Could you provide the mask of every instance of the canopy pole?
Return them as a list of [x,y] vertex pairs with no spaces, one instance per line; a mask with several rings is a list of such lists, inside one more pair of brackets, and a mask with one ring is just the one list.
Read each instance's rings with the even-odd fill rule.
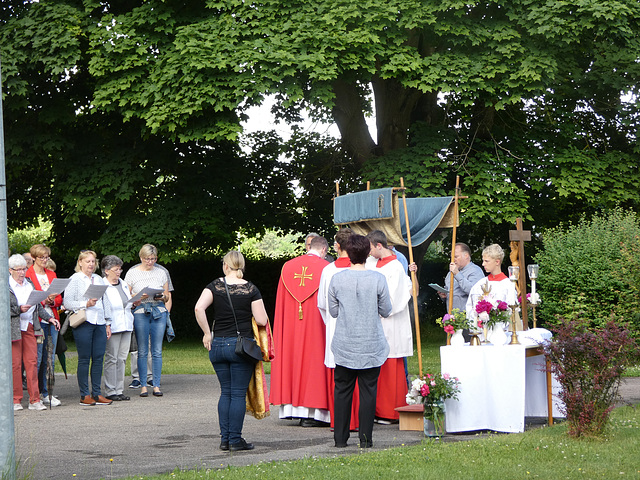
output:
[[339,182],[337,181],[335,182],[336,192],[336,196],[337,198],[340,194],[339,193]]
[[[418,297],[417,288],[417,279],[415,271],[411,271],[412,293],[414,312],[414,318],[416,334],[416,340],[418,360],[419,370],[419,376],[422,377],[423,373],[422,365],[421,344],[421,339],[419,321],[417,295]],[[403,177],[401,177],[400,182],[402,189],[402,196],[405,215],[405,221],[407,237],[407,241],[409,256],[409,264],[414,263],[411,239],[409,219],[407,208],[405,191]]]
[[[451,263],[454,263],[455,259],[455,247],[457,242],[457,238],[458,210],[459,188],[459,181],[460,177],[456,175],[456,182],[454,202],[454,217],[452,237]],[[454,279],[454,272],[450,272],[451,276],[450,281],[449,292],[448,313],[452,315],[453,303]],[[449,332],[447,335],[447,345],[450,345],[451,334]]]

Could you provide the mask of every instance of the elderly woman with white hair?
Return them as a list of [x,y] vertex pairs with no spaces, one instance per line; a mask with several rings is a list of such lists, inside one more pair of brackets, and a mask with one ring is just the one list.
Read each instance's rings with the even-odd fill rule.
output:
[[[169,280],[166,270],[155,266],[158,256],[157,248],[150,244],[145,244],[139,252],[141,264],[128,270],[124,280],[129,285],[131,295],[135,296],[146,288],[152,288],[160,292],[151,297],[145,294],[134,305],[133,311],[134,317],[134,326],[138,347],[138,357],[137,362],[139,379],[147,379],[147,359],[149,352],[149,340],[151,344],[153,383],[153,395],[159,397],[164,395],[160,389],[162,364],[162,345],[167,323],[167,314],[170,309],[171,295],[169,289]],[[140,397],[149,397],[147,386],[143,386],[140,393]]]
[[101,270],[108,286],[105,294],[111,305],[111,315],[110,336],[107,340],[104,363],[104,382],[106,398],[113,401],[127,401],[131,398],[123,393],[124,387],[125,366],[130,344],[134,321],[132,307],[130,290],[121,278],[123,261],[115,255],[106,255],[101,262]]
[[27,263],[22,255],[16,254],[9,258],[8,263],[10,275],[9,280],[9,288],[11,320],[12,358],[13,394],[14,412],[24,409],[21,404],[23,395],[21,367],[24,363],[27,382],[27,389],[30,403],[29,410],[45,410],[46,408],[41,401],[38,385],[37,360],[37,337],[44,338],[39,318],[48,321],[51,317],[44,309],[40,303],[33,305],[26,304],[34,287],[30,280],[25,277],[27,269]]

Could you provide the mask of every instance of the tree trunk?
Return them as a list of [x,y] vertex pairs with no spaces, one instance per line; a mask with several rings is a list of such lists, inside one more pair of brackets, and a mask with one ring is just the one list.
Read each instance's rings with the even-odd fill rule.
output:
[[343,145],[347,151],[353,158],[356,164],[360,167],[365,164],[367,160],[376,154],[376,145],[370,133],[365,119],[363,105],[365,101],[355,83],[347,82],[339,79],[333,82],[333,89],[335,96],[335,105],[332,110],[332,113],[340,132]]
[[411,117],[422,94],[419,90],[403,87],[396,79],[382,79],[376,76],[372,82],[375,102],[378,146],[380,154],[384,154],[394,150],[407,147],[409,138],[409,128],[411,124]]

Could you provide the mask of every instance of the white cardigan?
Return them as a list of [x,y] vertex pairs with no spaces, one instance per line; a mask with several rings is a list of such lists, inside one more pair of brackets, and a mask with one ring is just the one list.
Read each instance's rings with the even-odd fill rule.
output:
[[118,285],[111,285],[105,278],[105,284],[109,285],[106,291],[105,295],[108,299],[111,306],[111,334],[132,331],[134,319],[131,309],[132,304],[128,303],[124,308],[121,296],[117,289],[121,289],[124,293],[127,299],[132,298],[128,287],[121,278]]

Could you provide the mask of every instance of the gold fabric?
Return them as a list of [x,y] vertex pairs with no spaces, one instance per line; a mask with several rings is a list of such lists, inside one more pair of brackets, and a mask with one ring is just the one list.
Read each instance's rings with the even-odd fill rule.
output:
[[252,320],[254,337],[257,343],[262,350],[263,360],[256,363],[255,369],[247,390],[246,403],[246,411],[257,419],[263,419],[270,415],[269,397],[263,365],[263,361],[270,362],[274,357],[274,353],[271,330],[269,322],[266,326],[258,326],[254,319]]

